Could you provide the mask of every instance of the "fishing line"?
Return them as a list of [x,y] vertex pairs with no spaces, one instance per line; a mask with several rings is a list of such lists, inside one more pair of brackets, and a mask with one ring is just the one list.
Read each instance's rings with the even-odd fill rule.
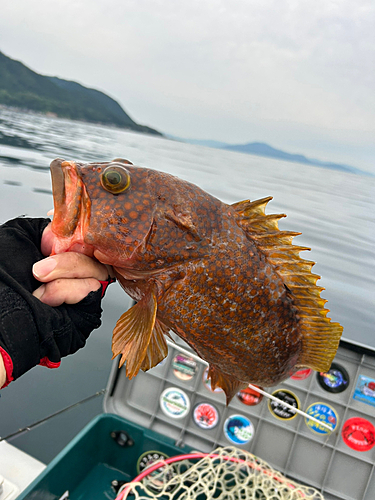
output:
[[[250,383],[248,387],[270,399],[277,402],[310,420],[312,420],[320,425],[324,427],[331,432],[334,430],[331,426],[295,407],[284,401],[251,384]],[[201,363],[207,366],[210,364],[208,363],[197,355],[182,347],[172,342],[167,339],[167,344],[168,344],[175,349],[183,353]]]
[[73,408],[91,400],[105,393],[107,389],[103,389],[81,400],[58,411],[26,427],[22,428],[17,431],[10,434],[4,437],[0,437],[0,442],[7,440],[7,441],[25,433],[51,419],[56,416],[61,414]]

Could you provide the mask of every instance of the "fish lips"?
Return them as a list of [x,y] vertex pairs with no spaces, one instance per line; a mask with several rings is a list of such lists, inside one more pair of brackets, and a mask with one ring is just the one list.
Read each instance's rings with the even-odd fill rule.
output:
[[74,233],[80,220],[83,203],[88,209],[89,201],[86,193],[75,162],[63,160],[59,158],[52,161],[50,166],[54,204],[54,214],[52,227],[53,231],[57,236],[64,237],[71,237]]

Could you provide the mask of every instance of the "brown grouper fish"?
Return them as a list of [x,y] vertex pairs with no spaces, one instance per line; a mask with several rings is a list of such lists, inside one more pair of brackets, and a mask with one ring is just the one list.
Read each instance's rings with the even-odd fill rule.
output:
[[272,386],[284,380],[300,368],[307,367],[324,372],[328,371],[337,349],[342,330],[341,326],[327,318],[326,301],[319,296],[323,288],[316,286],[319,276],[311,273],[313,262],[301,259],[299,253],[307,248],[291,244],[298,233],[278,230],[278,220],[285,215],[265,215],[265,208],[271,197],[253,201],[248,200],[229,205],[212,196],[195,185],[163,172],[135,166],[126,160],[116,159],[111,162],[82,163],[57,159],[51,163],[54,204],[53,232],[57,237],[53,252],[74,251],[82,252],[112,266],[122,287],[137,303],[118,319],[113,335],[112,349],[114,357],[121,354],[120,367],[126,360],[126,374],[131,379],[141,369],[145,371],[158,364],[168,354],[165,336],[172,330],[192,347],[197,354],[209,363],[212,388],[220,387],[225,391],[228,403],[237,391],[251,383],[264,386]]

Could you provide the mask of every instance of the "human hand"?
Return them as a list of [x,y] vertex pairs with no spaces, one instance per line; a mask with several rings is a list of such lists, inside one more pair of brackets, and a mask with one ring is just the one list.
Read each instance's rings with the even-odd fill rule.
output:
[[[112,269],[85,255],[73,252],[69,252],[44,258],[51,254],[55,237],[46,219],[19,217],[0,225],[0,306],[1,311],[0,334],[0,388],[7,386],[11,381],[17,379],[34,366],[41,364],[50,368],[59,367],[62,358],[71,354],[84,347],[91,332],[101,325],[101,300],[107,284],[112,281],[107,276],[113,277]],[[30,272],[32,266],[34,277]],[[39,288],[36,279],[40,282]]]
[[[33,267],[33,274],[36,279],[44,283],[32,293],[32,294],[44,303],[54,307],[63,303],[70,304],[78,303],[92,291],[97,291],[101,286],[100,281],[106,281],[109,275],[113,275],[111,268],[102,264],[95,260],[83,254],[75,252],[67,252],[54,255],[35,263]],[[50,223],[43,232],[41,243],[41,251],[43,255],[50,255],[55,237],[51,229]]]

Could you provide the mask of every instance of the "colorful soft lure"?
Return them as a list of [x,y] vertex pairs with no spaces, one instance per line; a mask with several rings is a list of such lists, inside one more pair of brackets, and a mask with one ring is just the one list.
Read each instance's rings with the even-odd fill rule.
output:
[[251,202],[247,200],[229,206],[192,184],[165,173],[135,166],[126,160],[117,159],[110,162],[85,164],[57,159],[51,163],[55,213],[51,229],[57,237],[53,252],[72,251],[82,252],[112,266],[122,287],[137,303],[122,315],[114,328],[112,348],[114,357],[121,354],[120,366],[126,361],[126,373],[129,378],[158,364],[167,354],[167,346],[164,336],[172,330],[183,339],[209,364],[212,387],[219,386],[225,391],[228,403],[238,391],[249,383],[265,386],[276,385],[303,366],[324,372],[328,371],[337,349],[342,330],[341,326],[327,318],[326,301],[319,296],[323,288],[316,286],[319,276],[311,273],[313,262],[301,259],[299,253],[307,248],[293,245],[292,240],[298,233],[278,230],[278,220],[286,215],[265,215],[265,208],[271,197]]

